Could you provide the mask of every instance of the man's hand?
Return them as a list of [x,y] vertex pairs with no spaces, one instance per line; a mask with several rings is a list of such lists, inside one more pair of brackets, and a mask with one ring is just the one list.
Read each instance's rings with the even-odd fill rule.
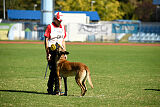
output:
[[48,54],[47,57],[47,61],[50,61],[51,59],[51,54]]

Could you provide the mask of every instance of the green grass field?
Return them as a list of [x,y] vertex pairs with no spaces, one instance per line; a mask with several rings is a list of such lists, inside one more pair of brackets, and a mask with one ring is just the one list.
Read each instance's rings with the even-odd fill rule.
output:
[[87,81],[87,85],[88,91],[84,97],[80,97],[80,89],[76,83],[74,77],[68,78],[68,96],[59,96],[47,95],[46,86],[48,78],[49,72],[47,73],[47,77],[44,81],[44,75],[47,63],[43,44],[0,44],[0,107],[6,107],[10,106],[19,107],[46,107],[69,106],[73,107],[77,106],[90,107],[104,107],[108,106],[112,107],[135,106],[139,107],[142,106],[160,106],[160,47],[144,46],[109,46],[87,45],[67,45],[67,49],[71,54],[67,56],[69,61],[82,62],[86,64],[90,68],[92,81],[94,86],[92,90]]

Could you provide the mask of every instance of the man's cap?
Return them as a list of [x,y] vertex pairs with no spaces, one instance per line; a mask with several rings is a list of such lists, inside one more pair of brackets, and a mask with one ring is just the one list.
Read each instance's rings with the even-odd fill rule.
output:
[[63,19],[62,20],[63,16],[61,12],[56,12],[54,16],[54,18],[58,19],[56,20],[62,21]]

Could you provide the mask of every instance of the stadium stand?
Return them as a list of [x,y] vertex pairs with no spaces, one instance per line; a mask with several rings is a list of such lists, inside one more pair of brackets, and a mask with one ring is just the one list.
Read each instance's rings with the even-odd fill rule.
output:
[[135,34],[131,34],[133,35],[128,38],[128,40],[132,42],[160,42],[160,26],[141,26],[140,28],[140,32],[139,32]]

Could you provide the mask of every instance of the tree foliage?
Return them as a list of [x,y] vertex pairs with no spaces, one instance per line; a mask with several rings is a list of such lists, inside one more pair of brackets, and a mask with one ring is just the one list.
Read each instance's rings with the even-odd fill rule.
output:
[[[24,10],[33,10],[34,8],[34,4],[38,4],[37,5],[36,9],[39,10],[40,10],[41,4],[41,0],[5,0],[6,4],[5,2],[6,6],[5,4],[6,10],[7,13],[7,9],[11,9]],[[4,17],[3,16],[3,0],[0,0],[1,4],[0,2],[0,18]]]
[[156,5],[154,5],[152,4],[153,0],[119,0],[121,3],[121,8],[124,13],[125,13],[123,17],[125,19],[141,20],[142,21],[157,21],[155,16],[156,12]]
[[135,9],[135,13],[140,20],[146,21],[150,21],[151,20],[152,22],[153,18],[154,17],[155,17],[156,8],[153,4],[152,6],[152,1],[150,0],[146,0],[138,4],[137,8]]
[[90,3],[91,5],[91,0],[57,0],[56,3],[56,8],[58,8],[58,6],[61,10],[66,11],[90,11],[90,6],[91,8]]
[[[107,20],[107,21],[119,19],[131,19],[136,20],[136,19],[144,21],[155,21],[156,19],[156,6],[152,4],[152,0],[53,0],[55,3],[55,10],[70,11],[90,11],[93,9],[93,11],[97,11],[102,21],[103,20]],[[33,10],[34,8],[34,4],[37,4],[36,10],[40,10],[41,4],[41,0],[5,0],[6,2],[6,10],[9,9],[28,10]],[[3,0],[1,0],[0,9],[0,16],[2,19],[3,15]],[[93,7],[91,5],[91,1],[95,1],[95,3],[93,3]]]
[[[95,3],[93,5],[93,11],[97,11],[101,18],[101,20],[113,20],[122,18],[123,14],[124,14],[123,12],[119,10],[120,6],[120,3],[116,0],[95,0]],[[61,10],[66,11],[91,11],[91,1],[93,0],[60,0],[56,2],[57,6],[56,8],[58,8],[58,6]]]

